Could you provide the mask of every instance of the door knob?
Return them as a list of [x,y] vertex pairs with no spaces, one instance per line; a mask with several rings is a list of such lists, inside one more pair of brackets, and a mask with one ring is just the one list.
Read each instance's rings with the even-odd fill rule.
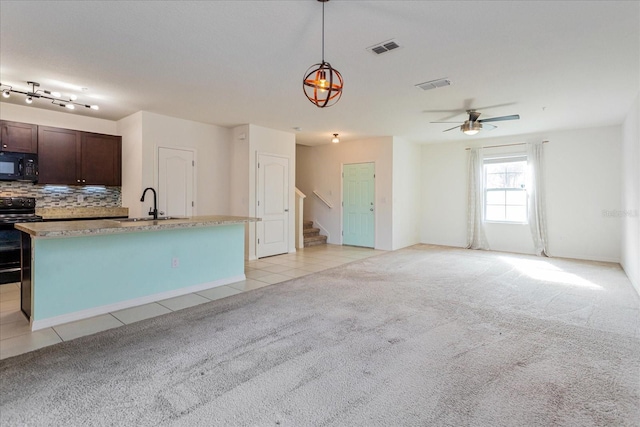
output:
[[284,212],[289,212],[289,209],[285,209]]

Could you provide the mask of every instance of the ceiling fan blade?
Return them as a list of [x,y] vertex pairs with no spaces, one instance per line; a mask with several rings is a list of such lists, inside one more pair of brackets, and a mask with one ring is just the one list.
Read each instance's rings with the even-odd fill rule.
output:
[[497,126],[489,124],[484,124],[483,122],[482,126],[483,130],[492,130],[496,128],[497,128]]
[[504,116],[477,120],[482,123],[499,121],[516,120],[520,119],[520,116],[516,114],[517,115],[514,115]]
[[508,103],[498,104],[487,106],[479,106],[472,108],[466,108],[468,109],[472,109],[476,111],[481,111],[493,108],[497,108],[502,107],[514,105],[517,103],[515,102],[510,102]]
[[464,122],[456,121],[433,121],[429,123],[458,123],[462,124]]
[[467,110],[458,109],[454,109],[456,110],[422,110],[422,113],[457,113],[461,114],[465,112]]
[[447,132],[455,129],[457,129],[461,126],[456,126],[454,127],[453,127],[449,129],[443,131],[443,132]]

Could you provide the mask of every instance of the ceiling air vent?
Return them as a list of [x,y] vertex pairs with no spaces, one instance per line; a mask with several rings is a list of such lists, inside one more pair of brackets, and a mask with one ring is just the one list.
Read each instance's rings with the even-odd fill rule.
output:
[[379,55],[401,47],[396,40],[389,40],[369,47],[366,49],[377,55]]
[[437,88],[451,85],[451,81],[447,78],[444,78],[440,79],[434,80],[414,85],[417,87],[424,90],[428,90]]

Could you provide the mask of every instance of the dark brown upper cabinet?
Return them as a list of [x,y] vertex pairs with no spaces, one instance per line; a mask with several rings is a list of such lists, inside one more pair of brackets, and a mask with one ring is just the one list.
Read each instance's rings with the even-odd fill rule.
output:
[[36,154],[38,149],[37,141],[38,133],[38,126],[33,124],[5,121],[0,121],[0,151],[10,152],[31,153]]
[[96,185],[117,186],[121,186],[121,137],[109,135],[82,132],[81,139],[80,168],[82,185]]
[[121,137],[50,127],[38,126],[39,184],[78,185],[94,185],[121,186]]

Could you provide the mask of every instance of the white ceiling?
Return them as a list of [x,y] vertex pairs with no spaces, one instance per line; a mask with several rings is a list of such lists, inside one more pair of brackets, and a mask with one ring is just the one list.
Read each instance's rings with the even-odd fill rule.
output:
[[[318,109],[304,97],[301,78],[308,67],[321,60],[322,4],[316,0],[278,1],[235,1],[89,1],[0,1],[0,82],[27,89],[26,80],[40,82],[43,89],[76,92],[81,102],[100,104],[100,111],[79,109],[69,113],[117,120],[141,110],[223,126],[233,126],[247,123],[296,133],[298,143],[309,145],[328,143],[332,133],[339,133],[343,142],[374,136],[397,136],[423,144],[470,138],[457,131],[441,132],[455,125],[429,123],[442,120],[465,121],[467,108],[478,108],[484,118],[520,113],[521,120],[495,123],[499,128],[479,133],[474,139],[563,129],[621,124],[640,88],[640,1],[362,1],[332,0],[325,4],[325,59],[341,72],[345,80],[343,99],[330,108]],[[376,57],[366,47],[394,38],[403,47]],[[446,76],[453,85],[425,92],[413,85]],[[32,107],[62,109],[40,99]],[[4,102],[24,103],[23,97],[13,96]]]

